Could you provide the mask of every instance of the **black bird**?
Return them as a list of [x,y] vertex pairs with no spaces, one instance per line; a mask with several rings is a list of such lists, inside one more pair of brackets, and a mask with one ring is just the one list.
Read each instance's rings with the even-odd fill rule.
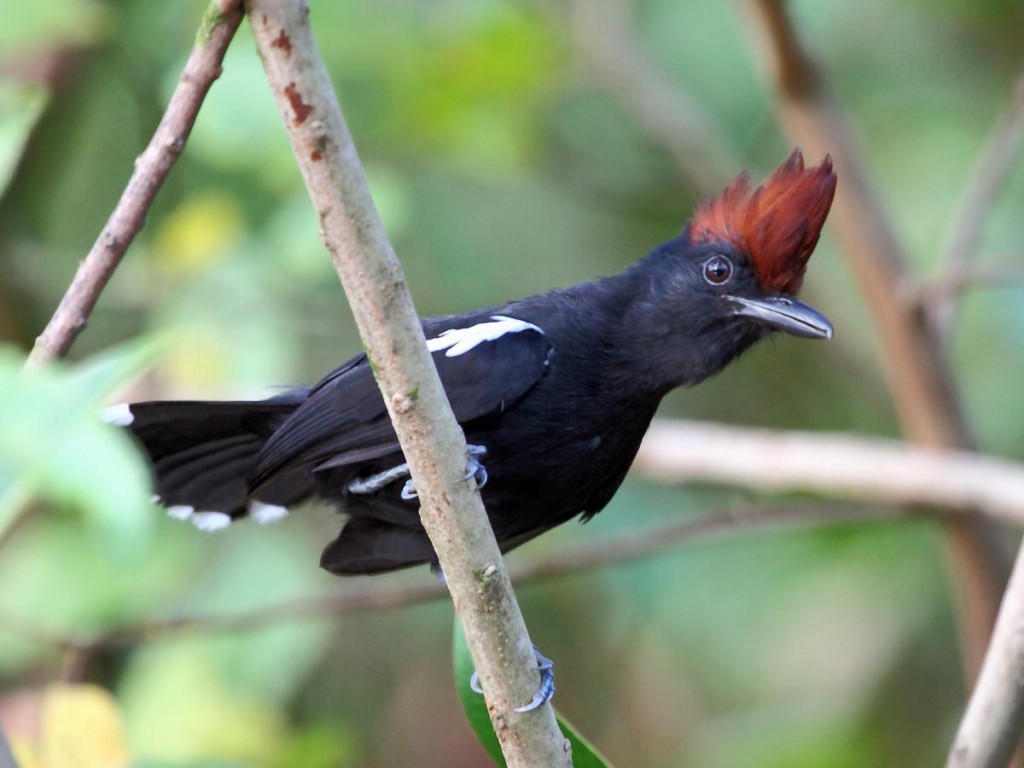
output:
[[[831,338],[833,328],[825,317],[794,298],[830,207],[837,180],[829,157],[808,170],[797,150],[760,187],[751,190],[746,174],[738,176],[718,197],[702,202],[679,236],[659,246],[621,274],[481,310],[425,320],[422,325],[447,395],[472,449],[474,474],[500,546],[507,551],[576,516],[588,520],[606,505],[620,486],[662,397],[675,387],[698,385],[773,330],[809,338]],[[128,427],[151,458],[158,500],[177,518],[189,519],[201,529],[216,530],[245,515],[264,523],[286,514],[286,507],[313,495],[336,503],[347,518],[338,537],[325,548],[320,565],[338,575],[378,573],[437,561],[419,520],[415,491],[366,355],[358,355],[315,384],[260,402],[152,402],[115,406],[105,412],[108,420]]]

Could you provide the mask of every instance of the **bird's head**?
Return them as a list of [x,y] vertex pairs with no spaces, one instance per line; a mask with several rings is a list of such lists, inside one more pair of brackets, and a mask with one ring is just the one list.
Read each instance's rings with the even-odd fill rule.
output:
[[827,318],[797,298],[809,258],[816,245],[835,193],[837,178],[828,155],[817,167],[805,168],[802,155],[798,149],[759,186],[752,189],[746,173],[740,175],[717,196],[701,202],[680,236],[651,252],[642,271],[654,270],[652,286],[656,297],[654,303],[665,333],[677,337],[676,354],[692,358],[685,369],[697,375],[686,375],[684,383],[694,383],[716,371],[758,339],[775,330],[806,338],[831,338],[833,330]]
[[708,254],[701,264],[701,276],[710,290],[721,296],[731,315],[752,320],[773,329],[808,338],[832,338],[832,326],[825,317],[795,298],[802,284],[807,262],[816,245],[833,199],[837,178],[828,154],[818,167],[805,168],[802,154],[797,149],[758,188],[751,190],[747,174],[741,174],[718,195],[699,204],[685,231],[691,246]]

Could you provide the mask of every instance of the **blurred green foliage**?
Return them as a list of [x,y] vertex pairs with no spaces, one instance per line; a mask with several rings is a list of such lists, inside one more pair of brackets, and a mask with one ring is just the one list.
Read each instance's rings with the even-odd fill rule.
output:
[[141,539],[152,527],[152,515],[146,511],[150,491],[149,472],[126,434],[99,421],[99,405],[112,389],[156,359],[154,344],[150,344],[106,354],[69,372],[58,367],[23,373],[24,357],[8,347],[0,347],[0,422],[5,426],[0,436],[0,537],[9,532],[24,507],[39,501],[82,510],[86,521],[98,527],[99,540],[110,546],[112,554],[123,554],[144,544]]
[[[262,396],[283,385],[314,380],[360,347],[246,29],[242,26],[185,151],[73,353],[74,365],[23,378],[15,352],[0,357],[0,498],[36,501],[0,550],[0,684],[6,692],[55,680],[63,660],[56,650],[17,631],[10,616],[80,637],[151,616],[234,613],[336,586],[315,564],[338,524],[329,511],[312,509],[269,531],[246,523],[209,537],[153,512],[142,468],[118,433],[93,419],[103,391],[136,363],[136,352],[93,357],[116,343],[174,332],[166,355],[109,400]],[[524,587],[520,594],[534,639],[558,664],[558,707],[617,765],[749,768],[931,766],[940,762],[958,714],[962,682],[939,534],[928,522],[740,536],[595,573]],[[577,14],[603,14],[605,5],[395,0],[313,0],[313,26],[421,313],[454,312],[616,271],[676,232],[695,201],[730,180],[711,177],[695,190],[638,116],[607,87],[579,51]],[[482,766],[490,764],[465,721],[450,680],[450,607],[438,604],[223,636],[198,631],[94,657],[88,678],[114,692],[138,766]],[[112,209],[180,74],[205,4],[200,0],[57,0],[29,3],[0,0],[0,338],[27,349]],[[828,4],[802,0],[792,3],[799,26],[823,62],[861,140],[878,191],[923,274],[933,275],[972,164],[1018,73],[1024,8],[1012,0],[839,0]],[[782,339],[754,350],[712,383],[670,396],[662,413],[772,426],[896,434],[869,315],[827,230],[808,276],[805,294],[834,321],[838,338],[827,346]],[[721,142],[757,177],[789,153],[756,70],[741,9],[731,4],[642,0],[623,34],[672,87],[691,94]],[[1023,458],[1024,305],[1012,290],[985,290],[964,299],[950,350],[971,418],[986,451]],[[511,558],[553,553],[586,539],[618,536],[670,516],[702,514],[748,498],[739,492],[700,487],[666,488],[632,481],[589,526],[566,525]],[[1021,258],[1024,173],[1016,171],[991,214],[975,262],[993,265]],[[425,570],[386,579],[431,579]]]

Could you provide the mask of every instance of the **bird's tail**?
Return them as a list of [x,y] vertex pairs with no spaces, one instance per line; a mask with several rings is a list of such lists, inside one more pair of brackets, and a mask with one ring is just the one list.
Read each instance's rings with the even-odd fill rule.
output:
[[310,495],[314,487],[309,473],[284,475],[260,489],[255,496],[250,495],[246,478],[253,462],[267,440],[305,399],[306,392],[298,390],[269,400],[253,402],[158,401],[115,406],[103,412],[107,421],[126,427],[144,448],[152,464],[156,494],[172,516],[191,519],[199,528],[214,529],[226,526],[233,519],[248,515],[263,523],[285,515],[288,506]]

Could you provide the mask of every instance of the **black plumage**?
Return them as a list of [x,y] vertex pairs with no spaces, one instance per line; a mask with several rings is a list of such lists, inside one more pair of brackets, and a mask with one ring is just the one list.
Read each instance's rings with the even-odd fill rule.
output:
[[[763,186],[750,192],[742,176],[718,198],[704,203],[680,236],[665,243],[619,275],[469,313],[425,320],[424,333],[454,412],[488,477],[481,491],[497,540],[506,551],[573,517],[590,518],[607,504],[621,483],[662,397],[673,388],[701,383],[773,329],[813,338],[832,335],[826,319],[793,298],[831,201],[836,179],[828,160],[807,171],[796,152]],[[402,466],[404,461],[365,354],[346,362],[313,387],[255,403],[162,402],[134,404],[116,412],[116,420],[128,426],[152,459],[157,493],[175,516],[192,518],[201,527],[215,528],[247,513],[268,519],[311,494],[336,502],[347,517],[339,536],[324,551],[322,566],[337,574],[374,573],[433,561],[434,554],[420,524],[416,500]]]

